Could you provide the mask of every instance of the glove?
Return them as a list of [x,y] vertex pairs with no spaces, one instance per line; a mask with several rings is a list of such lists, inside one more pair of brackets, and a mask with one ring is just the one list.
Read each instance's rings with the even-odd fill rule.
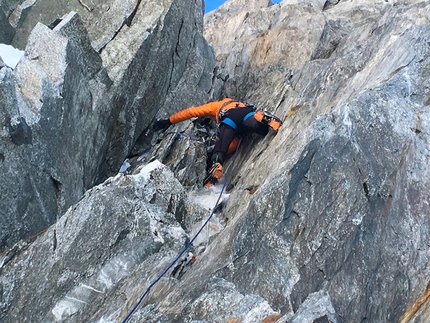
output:
[[163,120],[158,120],[154,123],[153,128],[154,132],[155,131],[163,130],[164,131],[172,124],[169,119],[161,119]]

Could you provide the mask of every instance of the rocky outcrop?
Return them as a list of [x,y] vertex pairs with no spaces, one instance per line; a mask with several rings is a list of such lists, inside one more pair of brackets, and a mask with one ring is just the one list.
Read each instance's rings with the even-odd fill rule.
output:
[[[79,199],[83,192],[94,179],[98,158],[92,162],[83,156],[97,156],[99,150],[103,145],[105,134],[94,132],[98,124],[105,124],[102,119],[109,117],[109,107],[97,99],[97,95],[106,95],[111,83],[97,53],[92,49],[85,34],[75,33],[72,40],[67,38],[67,33],[74,33],[81,27],[78,17],[74,14],[64,20],[62,27],[55,31],[41,24],[35,27],[24,57],[14,71],[5,68],[1,69],[2,75],[2,132],[1,151],[4,157],[2,165],[9,176],[2,176],[1,183],[3,216],[1,237],[3,248],[21,238],[29,236],[53,223],[68,207]],[[98,143],[94,145],[86,144],[86,134],[94,134]],[[92,114],[93,108],[105,114]],[[78,134],[76,128],[84,131]]]
[[[238,99],[251,101],[281,117],[285,121],[278,133],[271,132],[264,138],[253,136],[243,137],[238,155],[226,163],[228,191],[204,235],[188,249],[198,258],[184,265],[190,258],[182,256],[173,268],[169,266],[213,210],[203,202],[210,200],[214,206],[219,193],[199,188],[204,167],[205,145],[196,145],[196,137],[210,136],[210,127],[203,121],[189,121],[171,128],[159,138],[150,132],[140,137],[141,148],[150,140],[154,147],[134,159],[128,175],[119,175],[92,189],[53,226],[34,241],[18,245],[1,259],[2,321],[15,322],[18,316],[24,323],[34,316],[40,321],[95,322],[122,322],[145,293],[149,291],[128,322],[310,322],[403,322],[426,322],[430,316],[428,308],[429,257],[428,253],[430,173],[427,166],[430,160],[429,66],[430,4],[418,1],[284,1],[276,5],[260,1],[230,0],[216,11],[206,16],[205,35],[212,45],[219,65],[214,74],[217,83],[207,93],[234,92]],[[120,84],[114,71],[107,69],[114,87]],[[30,135],[21,124],[23,136],[17,136],[17,141],[29,140]],[[173,106],[164,104],[159,114],[166,114]],[[171,95],[166,102],[177,102]],[[218,87],[225,80],[225,89]]]
[[[170,1],[160,4],[140,1],[134,4],[121,2],[121,7],[113,4],[108,16],[97,10],[91,11],[83,19],[75,12],[69,13],[49,26],[38,23],[30,34],[24,55],[14,71],[7,68],[1,68],[1,132],[0,153],[5,174],[0,180],[1,202],[0,249],[13,245],[19,239],[29,237],[53,223],[90,188],[117,173],[122,162],[139,140],[138,149],[146,149],[151,142],[151,137],[145,131],[157,114],[161,115],[167,109],[180,109],[193,102],[202,104],[211,95],[214,60],[213,52],[202,37],[202,27],[194,28],[202,23],[202,3]],[[43,0],[33,5],[43,6]],[[96,28],[91,26],[101,19]]]
[[[64,321],[73,322],[87,322],[101,318],[116,307],[111,314],[118,310],[122,312],[125,296],[114,297],[114,295],[128,294],[130,285],[123,280],[130,276],[143,280],[150,279],[169,258],[173,254],[179,252],[187,237],[174,215],[184,202],[183,188],[170,172],[163,172],[161,164],[154,162],[133,176],[119,175],[88,191],[80,202],[75,205],[41,237],[31,246],[24,249],[16,259],[19,264],[19,271],[28,273],[18,281],[14,271],[4,270],[1,281],[2,291],[2,310],[7,305],[20,311],[16,312],[11,310],[1,320],[5,322],[33,322],[37,321],[52,322]],[[37,299],[38,306],[27,306],[29,298]],[[88,308],[88,304],[98,307],[97,311]],[[109,300],[112,296],[116,299],[116,306]],[[62,291],[61,294],[51,293],[52,290]],[[2,263],[3,270],[7,264],[5,259]],[[10,258],[16,250],[8,252]],[[160,262],[162,254],[166,259]],[[39,279],[44,275],[44,283]]]
[[[98,52],[115,37],[116,33],[120,31],[124,25],[130,26],[139,9],[141,3],[148,8],[148,1],[135,1],[133,0],[121,1],[110,0],[106,1],[95,1],[69,0],[60,2],[56,2],[29,0],[24,1],[20,0],[8,1],[5,5],[6,15],[9,22],[15,29],[15,34],[11,43],[15,48],[25,49],[30,34],[34,27],[39,23],[50,25],[71,11],[77,12],[87,28],[94,47]],[[150,17],[154,12],[157,15],[164,11],[164,5],[156,5],[152,6],[147,13]]]

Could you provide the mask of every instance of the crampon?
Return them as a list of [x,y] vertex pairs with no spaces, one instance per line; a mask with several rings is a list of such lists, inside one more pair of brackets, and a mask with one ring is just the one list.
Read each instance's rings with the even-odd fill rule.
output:
[[255,119],[260,122],[266,124],[274,130],[277,132],[282,125],[282,122],[278,117],[267,111],[256,110],[254,114]]
[[215,162],[211,167],[208,172],[206,177],[203,182],[204,187],[208,187],[212,186],[218,182],[218,181],[221,177],[223,173],[223,168],[221,164],[217,162]]

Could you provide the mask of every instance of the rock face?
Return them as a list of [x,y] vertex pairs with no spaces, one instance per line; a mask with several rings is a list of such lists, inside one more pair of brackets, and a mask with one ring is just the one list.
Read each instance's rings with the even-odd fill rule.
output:
[[6,14],[4,12],[3,8],[0,8],[0,30],[2,31],[0,34],[0,43],[10,44],[12,40],[15,33],[15,29],[9,24]]
[[[283,128],[261,155],[249,158],[255,162],[241,171],[242,176],[237,185],[262,184],[235,231],[229,256],[233,261],[235,270],[223,269],[222,278],[228,278],[242,293],[256,293],[266,299],[277,310],[290,314],[292,321],[312,321],[311,317],[296,319],[300,312],[313,313],[311,298],[314,293],[327,293],[326,312],[318,312],[330,322],[391,322],[412,317],[414,307],[425,294],[429,276],[427,246],[429,173],[425,166],[429,158],[428,126],[429,114],[428,47],[423,40],[429,35],[429,4],[421,2],[393,3],[341,2],[334,6],[315,1],[296,4],[284,1],[280,4],[258,11],[242,12],[246,19],[223,17],[216,12],[205,18],[210,27],[214,22],[227,28],[236,24],[244,35],[233,40],[239,50],[225,57],[224,50],[229,47],[229,40],[213,43],[217,57],[226,68],[239,89],[243,79],[254,80],[242,95],[242,99],[251,100],[287,118]],[[219,39],[219,31],[208,28],[205,33],[209,39]],[[258,79],[251,76],[260,70],[273,71]],[[257,179],[251,169],[257,169],[265,181]],[[231,30],[224,30],[225,35],[242,35]],[[240,195],[230,199],[241,200]]]
[[[1,178],[2,208],[6,216],[2,218],[2,247],[9,245],[21,237],[26,237],[54,222],[69,206],[81,197],[84,189],[89,188],[94,180],[97,166],[102,156],[91,162],[85,156],[96,157],[105,140],[105,132],[112,129],[103,127],[110,116],[110,107],[101,102],[100,98],[106,95],[112,83],[109,79],[99,56],[91,47],[85,33],[82,35],[78,30],[83,27],[76,15],[70,15],[57,30],[52,30],[41,24],[36,26],[29,40],[25,56],[13,72],[6,68],[2,69],[2,122],[2,139],[0,149],[4,157],[2,164],[8,175]],[[95,144],[86,143],[88,134],[93,134]],[[101,131],[96,131],[100,123]]]
[[[32,272],[19,283],[28,291],[37,291],[40,307],[31,309],[27,313],[11,311],[5,319],[9,321],[41,321],[50,322],[63,321],[86,322],[91,321],[92,317],[101,318],[113,304],[104,302],[106,295],[126,294],[128,286],[119,282],[132,273],[144,281],[153,275],[149,271],[143,270],[145,262],[155,270],[162,264],[155,264],[154,259],[158,263],[162,254],[168,259],[174,252],[178,252],[185,242],[186,234],[174,217],[177,208],[184,200],[182,187],[171,173],[162,171],[161,165],[153,162],[136,175],[132,176],[119,175],[86,192],[84,198],[74,206],[31,247],[19,255],[25,259],[20,270]],[[2,277],[3,300],[13,300],[12,307],[17,309],[25,307],[29,294],[17,288],[13,271],[7,271]],[[90,303],[99,307],[98,313],[84,311],[85,303]],[[53,294],[49,297],[42,297],[54,289],[66,292],[61,298]],[[117,309],[121,309],[125,297],[118,297]],[[41,287],[40,275],[45,273],[46,281]],[[40,310],[49,305],[45,312]],[[81,272],[85,266],[86,275]],[[118,199],[127,203],[117,203]],[[97,244],[97,248],[92,247],[93,243]],[[111,231],[115,226],[115,234]]]
[[[271,132],[264,138],[253,136],[243,137],[238,155],[226,163],[228,192],[207,227],[189,249],[184,248],[204,221],[213,213],[204,202],[216,198],[218,193],[199,188],[205,165],[205,146],[195,144],[195,136],[209,136],[207,124],[202,121],[185,122],[153,137],[151,131],[139,136],[137,152],[152,142],[153,148],[133,159],[129,175],[118,175],[93,188],[45,233],[32,242],[23,242],[1,257],[0,291],[1,321],[86,322],[168,322],[264,322],[293,323],[426,322],[430,319],[428,295],[429,253],[430,127],[430,47],[430,3],[417,1],[283,1],[275,6],[266,1],[231,0],[205,17],[204,34],[214,49],[218,65],[211,79],[186,70],[177,86],[184,89],[182,96],[174,91],[169,92],[158,113],[163,116],[196,97],[187,94],[185,83],[197,84],[215,97],[221,93],[235,93],[237,98],[254,103],[282,117],[284,123],[278,133]],[[123,89],[124,68],[114,69],[107,45],[102,60],[113,90],[106,88],[107,96],[139,102],[151,92],[146,85],[122,98],[115,87]],[[28,120],[15,119],[9,128],[12,144],[22,148],[36,136]],[[11,70],[2,67],[3,79],[12,84],[1,91],[13,91]],[[149,287],[150,291],[131,316],[131,310]],[[136,121],[144,130],[151,121]],[[197,50],[196,59],[211,52]],[[181,259],[172,267],[168,267],[180,253]],[[129,137],[117,135],[118,143]]]
[[[202,3],[170,1],[157,4],[148,1],[130,2],[103,2],[103,6],[113,6],[106,16],[98,10],[87,12],[82,20],[76,12],[69,13],[48,27],[40,23],[35,26],[28,39],[24,57],[13,71],[6,68],[0,69],[0,132],[1,137],[0,148],[1,164],[7,176],[1,176],[0,183],[1,200],[0,249],[11,246],[19,239],[29,237],[53,223],[90,188],[117,173],[123,160],[131,151],[137,141],[150,143],[143,134],[156,115],[167,109],[180,109],[193,102],[200,103],[208,100],[212,87],[213,53],[202,36]],[[37,1],[29,17],[52,2]],[[71,4],[52,13],[71,9]],[[9,7],[10,21],[14,11]]]

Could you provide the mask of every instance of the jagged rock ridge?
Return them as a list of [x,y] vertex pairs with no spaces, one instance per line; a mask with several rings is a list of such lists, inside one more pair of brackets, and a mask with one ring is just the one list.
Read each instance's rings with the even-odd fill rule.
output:
[[[82,5],[77,1],[71,1],[66,5],[52,7],[47,18],[62,17],[48,26],[41,23],[36,24],[29,35],[24,56],[14,71],[3,67],[0,72],[1,91],[0,124],[2,167],[7,175],[0,178],[2,216],[0,222],[0,249],[10,247],[20,239],[29,237],[53,223],[90,188],[117,173],[123,160],[132,150],[137,141],[148,144],[152,138],[146,136],[146,129],[158,113],[166,109],[181,109],[191,102],[201,103],[209,99],[213,83],[212,74],[214,63],[213,53],[202,36],[202,3],[169,1],[158,4],[147,1],[100,1],[94,10],[82,12]],[[22,33],[22,26],[35,24],[34,17],[39,17],[51,1],[37,1],[17,28],[16,38]],[[10,20],[14,11],[7,5]],[[73,11],[77,7],[83,16]]]
[[[180,277],[165,276],[154,288],[131,318],[131,322],[424,322],[429,319],[428,305],[429,257],[428,253],[429,179],[429,67],[430,4],[418,1],[307,1],[298,3],[285,0],[277,5],[255,1],[232,0],[206,17],[205,35],[214,48],[218,66],[214,75],[226,81],[226,90],[282,116],[284,124],[279,133],[262,138],[252,136],[244,138],[229,180],[229,198],[217,215],[223,230],[196,247],[197,261]],[[154,148],[137,161],[132,174],[118,176],[93,189],[56,224],[29,246],[18,246],[2,259],[2,320],[13,322],[17,317],[29,319],[33,314],[46,321],[69,321],[120,322],[149,285],[176,255],[209,212],[200,206],[202,190],[193,191],[204,162],[204,150],[196,147],[191,136],[166,134]],[[46,273],[52,273],[52,282],[20,289],[31,277],[45,277]],[[170,130],[200,133],[202,125],[196,122],[187,122]],[[43,290],[47,302],[39,305],[34,296],[37,290]],[[122,264],[122,270],[105,271],[112,264]],[[186,169],[194,160],[197,170]],[[46,271],[37,263],[48,262]],[[82,259],[75,268],[71,260]],[[154,157],[171,169],[154,162]],[[138,254],[129,258],[135,249]]]

